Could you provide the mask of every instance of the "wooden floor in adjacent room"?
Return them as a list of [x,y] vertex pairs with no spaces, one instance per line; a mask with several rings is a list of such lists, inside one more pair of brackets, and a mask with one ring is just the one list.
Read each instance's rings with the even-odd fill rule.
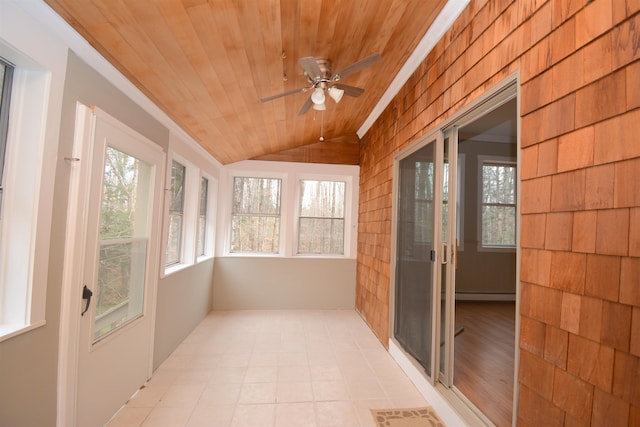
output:
[[514,380],[515,326],[515,302],[478,302],[456,301],[456,328],[465,328],[455,337],[454,385],[490,419],[498,426],[511,426]]

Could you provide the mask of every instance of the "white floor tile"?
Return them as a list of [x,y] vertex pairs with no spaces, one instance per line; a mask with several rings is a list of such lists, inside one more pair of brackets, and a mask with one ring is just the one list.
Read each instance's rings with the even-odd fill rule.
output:
[[308,366],[304,365],[297,366],[279,366],[277,369],[277,382],[307,382],[311,380],[310,370]]
[[241,389],[238,402],[241,404],[261,404],[276,403],[276,382],[271,383],[244,383]]
[[183,371],[179,369],[168,368],[163,364],[157,369],[153,372],[153,376],[148,382],[147,386],[169,386],[173,384],[175,380]]
[[163,363],[163,368],[168,369],[187,369],[192,366],[192,362],[193,356],[191,355],[179,355],[171,354]]
[[332,364],[330,365],[316,365],[310,367],[311,379],[315,381],[341,380],[343,378],[340,370],[337,364]]
[[355,380],[362,381],[371,380],[376,378],[376,373],[366,364],[361,359],[359,363],[353,362],[340,364],[340,369],[344,378],[349,381]]
[[254,367],[249,367],[245,373],[244,382],[247,383],[253,383],[276,382],[278,377],[278,367],[274,366],[258,366]]
[[366,380],[364,381],[347,382],[349,393],[351,400],[360,400],[383,399],[388,398],[384,391],[376,380]]
[[213,370],[208,383],[222,384],[231,383],[242,383],[247,369],[246,367],[218,367]]
[[170,387],[157,404],[156,407],[164,407],[187,408],[192,410],[199,399],[205,387],[204,385],[177,385]]
[[380,381],[381,386],[386,393],[387,397],[395,399],[410,398],[414,398],[421,397],[421,394],[419,392],[408,378],[399,378],[390,380],[385,379]]
[[177,375],[174,381],[173,385],[205,385],[209,382],[211,377],[213,373],[213,368],[194,368],[189,370],[185,370],[181,373]]
[[327,346],[322,347],[322,350],[316,351],[310,351],[308,355],[308,362],[310,366],[327,365],[337,364],[335,353],[332,351],[327,351],[329,344],[325,345]]
[[231,425],[232,420],[236,407],[235,403],[232,405],[219,405],[205,406],[197,405],[191,415],[186,427],[227,427]]
[[154,407],[167,392],[171,388],[168,386],[160,386],[148,385],[137,392],[129,401],[126,406],[129,407]]
[[278,366],[278,360],[279,354],[276,352],[268,352],[258,351],[254,350],[254,351],[249,362],[249,367],[266,366]]
[[375,425],[370,412],[372,408],[410,407],[426,405],[425,400],[354,310],[274,311],[237,311],[213,312],[203,320],[176,350],[154,373],[147,386],[138,392],[111,422],[108,427],[184,427],[217,426],[304,427],[341,426],[358,427]]
[[250,427],[254,426],[259,427],[269,427],[274,425],[275,419],[275,404],[257,404],[253,405],[237,405],[232,421],[231,426],[236,427]]
[[301,352],[281,352],[278,357],[278,366],[293,366],[308,365],[308,360],[306,352],[299,351]]
[[275,427],[312,427],[316,426],[316,422],[315,407],[313,403],[309,402],[310,403],[298,403],[280,404],[276,405],[275,422]]
[[150,413],[152,409],[151,407],[128,407],[128,406],[121,409],[118,413],[107,425],[107,427],[137,427],[141,426],[144,421]]
[[311,382],[278,382],[276,388],[276,402],[279,403],[306,402],[311,402],[314,400]]
[[219,367],[246,367],[248,366],[251,355],[250,353],[226,353],[220,357]]
[[337,401],[333,402],[315,402],[316,409],[317,423],[318,427],[339,426],[344,426],[353,427],[359,425],[359,421],[352,403],[348,401]]
[[242,384],[240,383],[228,383],[224,384],[209,384],[203,391],[198,402],[198,405],[206,405],[210,406],[217,405],[235,405],[238,401]]
[[338,381],[313,381],[312,384],[313,395],[315,401],[345,401],[349,400],[349,393],[346,385],[347,384],[340,380]]
[[156,407],[151,412],[142,425],[142,427],[184,427],[188,422],[193,409],[192,408],[174,407]]

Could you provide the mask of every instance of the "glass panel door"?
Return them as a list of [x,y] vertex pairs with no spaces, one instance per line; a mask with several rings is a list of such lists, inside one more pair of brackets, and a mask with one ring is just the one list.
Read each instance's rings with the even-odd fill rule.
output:
[[437,207],[436,188],[436,140],[432,142],[399,161],[399,171],[397,210],[397,226],[395,292],[395,311],[394,336],[404,349],[408,353],[422,366],[429,377],[433,377],[434,366],[433,349],[434,323],[434,286],[436,274],[436,212],[441,210]]
[[164,154],[161,148],[100,110],[80,106],[81,110],[91,114],[91,120],[85,123],[92,139],[83,142],[91,154],[91,166],[87,168],[85,195],[86,221],[82,227],[85,240],[79,262],[83,262],[82,289],[78,289],[78,298],[83,297],[78,328],[76,391],[73,395],[77,426],[103,426],[150,376],[152,371],[155,317],[154,309],[157,284],[161,230],[160,226]]

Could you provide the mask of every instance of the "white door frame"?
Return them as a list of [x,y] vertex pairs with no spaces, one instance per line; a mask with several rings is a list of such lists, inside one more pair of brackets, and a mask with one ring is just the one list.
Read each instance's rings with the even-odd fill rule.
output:
[[[144,141],[148,139],[122,124],[98,108],[77,103],[76,110],[72,156],[63,158],[69,167],[69,196],[68,200],[62,282],[58,359],[57,404],[56,425],[60,427],[76,427],[78,364],[80,333],[80,314],[82,307],[81,295],[86,252],[87,222],[91,170],[93,157],[95,120],[98,116],[127,130],[134,133]],[[150,346],[149,375],[151,375],[153,363],[153,338],[155,326],[156,300],[156,290],[150,293],[148,313],[151,319],[151,334],[148,345]],[[158,256],[154,256],[148,268],[154,273],[155,281],[149,285],[157,288]],[[153,226],[152,232],[160,234],[160,228],[162,221],[158,218]],[[165,157],[164,153],[158,172],[164,177]],[[159,200],[164,197],[163,189],[156,189]],[[158,205],[163,206],[162,199]]]

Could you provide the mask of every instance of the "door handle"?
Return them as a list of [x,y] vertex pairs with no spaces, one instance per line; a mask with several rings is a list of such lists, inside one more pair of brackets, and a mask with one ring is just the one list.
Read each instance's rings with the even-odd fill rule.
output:
[[84,309],[81,313],[81,317],[82,316],[88,311],[93,293],[86,285],[84,285],[82,293],[82,299],[87,301]]

